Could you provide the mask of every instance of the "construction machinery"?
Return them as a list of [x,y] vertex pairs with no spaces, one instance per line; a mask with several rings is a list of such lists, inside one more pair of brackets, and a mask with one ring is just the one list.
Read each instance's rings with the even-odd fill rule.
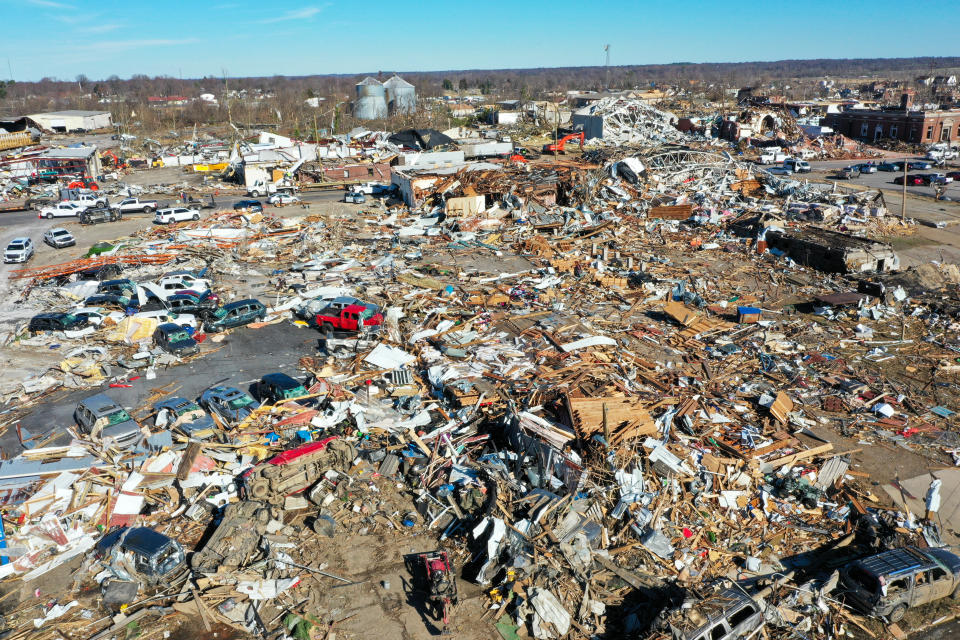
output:
[[585,132],[579,132],[579,133],[567,135],[560,139],[557,143],[544,145],[543,149],[543,153],[557,154],[561,153],[565,153],[565,147],[567,143],[573,140],[579,140],[580,151],[583,150],[585,139]]
[[92,191],[100,190],[98,185],[90,176],[82,176],[68,183],[67,188],[70,189],[88,189]]
[[101,159],[103,160],[112,159],[112,168],[119,169],[125,168],[127,165],[125,161],[121,159],[112,151],[107,150],[101,153]]
[[449,628],[451,611],[458,602],[456,579],[453,565],[446,551],[435,551],[430,553],[420,554],[419,557],[423,563],[427,579],[429,592],[428,599],[436,608],[437,619],[443,622],[442,635],[451,635],[452,633]]
[[525,163],[531,160],[540,159],[541,154],[524,147],[516,147],[513,154],[509,156],[509,161],[515,163],[520,164]]

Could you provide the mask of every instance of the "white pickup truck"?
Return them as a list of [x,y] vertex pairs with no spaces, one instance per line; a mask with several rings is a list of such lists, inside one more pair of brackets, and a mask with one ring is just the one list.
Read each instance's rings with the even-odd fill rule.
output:
[[118,210],[123,214],[139,212],[149,214],[155,212],[159,207],[157,200],[142,200],[138,198],[125,198],[119,202],[110,205],[110,208]]
[[98,196],[93,193],[80,193],[68,201],[75,202],[90,207],[104,207],[108,206],[108,199],[104,196]]
[[79,218],[84,211],[91,206],[72,201],[64,201],[51,206],[42,208],[38,213],[38,217],[49,219],[56,217],[75,217]]

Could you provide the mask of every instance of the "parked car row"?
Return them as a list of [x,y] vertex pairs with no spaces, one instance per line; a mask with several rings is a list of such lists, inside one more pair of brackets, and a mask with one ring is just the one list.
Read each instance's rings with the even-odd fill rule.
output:
[[[153,404],[154,426],[160,428],[176,428],[192,439],[206,439],[215,435],[220,427],[231,428],[237,426],[263,403],[272,404],[309,396],[305,384],[284,373],[273,373],[263,376],[252,388],[254,395],[231,386],[215,385],[203,391],[196,402],[183,397],[170,397]],[[80,432],[98,439],[108,439],[118,448],[129,448],[140,440],[142,433],[141,427],[120,404],[106,394],[98,393],[85,399],[78,404],[74,412],[74,419]],[[170,335],[179,340],[174,329],[170,329]]]
[[[957,176],[960,176],[960,172],[952,172],[951,174],[927,173],[907,174],[906,179],[907,185],[919,185],[928,186],[936,184],[947,184],[953,182]],[[894,178],[893,183],[900,185],[904,184],[905,177],[901,175]]]
[[[35,254],[36,248],[31,238],[27,237],[18,237],[10,241],[4,251],[4,263],[27,263]],[[77,245],[76,241],[70,232],[65,229],[57,227],[46,230],[43,236],[43,242],[56,249],[60,249]]]

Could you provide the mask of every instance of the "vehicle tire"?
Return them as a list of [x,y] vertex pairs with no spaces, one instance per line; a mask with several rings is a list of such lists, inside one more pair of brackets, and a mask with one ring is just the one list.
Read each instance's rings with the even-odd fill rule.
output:
[[199,214],[195,214],[192,216],[192,220],[196,221],[199,220]]
[[155,211],[154,207],[147,206],[143,208],[143,212],[147,214],[151,214]]
[[258,198],[262,196],[261,192],[257,191],[253,191],[252,190],[251,195],[254,198]]
[[262,500],[269,496],[270,490],[270,485],[269,481],[263,478],[258,478],[250,484],[247,490],[247,493],[250,499],[255,500]]
[[48,220],[52,219],[53,217],[52,213],[48,213],[50,212],[46,213],[45,218]]
[[321,332],[327,335],[333,335],[333,325],[328,322],[324,322],[321,327]]
[[893,609],[887,617],[890,622],[894,623],[898,622],[903,619],[907,609],[907,606],[904,604],[899,604]]

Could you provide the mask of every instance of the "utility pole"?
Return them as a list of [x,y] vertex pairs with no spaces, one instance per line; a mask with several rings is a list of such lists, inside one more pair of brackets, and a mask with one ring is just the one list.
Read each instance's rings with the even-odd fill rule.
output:
[[229,88],[227,76],[227,70],[224,68],[222,68],[222,72],[225,86],[224,99],[226,101],[228,113],[228,121],[232,126],[232,116],[230,104]]
[[609,69],[610,61],[610,44],[606,44],[604,47],[605,55],[605,78],[606,88],[608,92],[610,89],[610,67]]
[[901,222],[905,221],[905,211],[907,192],[908,161],[905,157],[903,160],[903,181],[901,211]]

